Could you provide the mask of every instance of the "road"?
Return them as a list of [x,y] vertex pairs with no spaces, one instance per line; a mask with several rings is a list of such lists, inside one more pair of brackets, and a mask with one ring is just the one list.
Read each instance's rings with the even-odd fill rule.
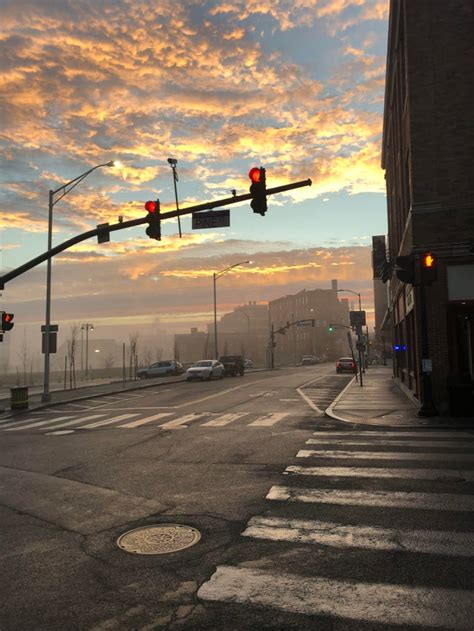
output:
[[[391,431],[337,423],[320,415],[350,379],[346,375],[335,375],[330,364],[259,373],[207,383],[179,383],[108,395],[40,410],[0,422],[0,630],[43,630],[254,629],[471,629],[473,616],[472,579],[474,488],[473,433],[437,430]],[[200,531],[198,544],[168,555],[131,554],[117,547],[117,538],[136,527],[177,523],[172,539],[184,524]]]

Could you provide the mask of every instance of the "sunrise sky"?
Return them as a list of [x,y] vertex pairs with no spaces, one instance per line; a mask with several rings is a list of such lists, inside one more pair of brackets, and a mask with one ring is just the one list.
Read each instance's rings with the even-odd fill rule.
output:
[[[249,257],[254,263],[219,279],[219,311],[223,312],[250,300],[265,301],[303,289],[328,288],[333,277],[342,285],[363,293],[364,308],[372,309],[370,254],[371,235],[386,233],[386,204],[380,159],[387,23],[389,0],[15,0],[2,0],[0,43],[0,241],[2,274],[47,250],[48,190],[57,188],[92,167],[116,158],[122,167],[98,169],[54,207],[54,245],[101,223],[144,216],[144,201],[159,197],[164,211],[175,207],[169,156],[178,159],[180,207],[249,191],[248,168],[266,166],[268,187],[311,177],[314,186],[270,197],[266,217],[254,214],[247,202],[231,207],[231,227],[215,231],[192,231],[189,218],[182,220],[183,238],[178,238],[176,221],[165,222],[161,244],[146,237],[144,226],[113,233],[111,243],[98,245],[93,238],[53,259],[53,320],[66,335],[72,322],[93,322],[99,336],[126,340],[132,330],[151,330],[158,325],[169,332],[182,332],[212,321],[212,272]],[[15,343],[26,335],[39,347],[41,326],[44,322],[46,265],[42,265],[8,283],[2,293],[0,309],[15,312]]]

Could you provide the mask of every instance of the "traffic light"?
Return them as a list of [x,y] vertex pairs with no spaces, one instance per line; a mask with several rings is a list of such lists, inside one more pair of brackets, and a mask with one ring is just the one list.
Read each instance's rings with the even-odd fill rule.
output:
[[253,167],[249,172],[249,177],[252,182],[250,188],[250,192],[252,196],[251,205],[253,212],[264,216],[267,210],[266,187],[266,172],[264,167]]
[[14,318],[14,314],[10,313],[2,312],[2,331],[7,331],[11,330],[14,326],[13,320]]
[[397,256],[395,262],[395,272],[398,279],[402,282],[408,284],[415,285],[415,258],[413,255]]
[[332,333],[334,330],[334,329],[333,325],[329,325],[328,328],[328,332]]
[[160,203],[158,199],[155,201],[147,201],[145,204],[145,208],[148,212],[148,221],[149,225],[146,230],[146,234],[152,239],[161,240],[161,226],[160,207]]
[[426,253],[421,256],[420,269],[420,280],[422,284],[430,284],[437,279],[437,259],[430,253]]

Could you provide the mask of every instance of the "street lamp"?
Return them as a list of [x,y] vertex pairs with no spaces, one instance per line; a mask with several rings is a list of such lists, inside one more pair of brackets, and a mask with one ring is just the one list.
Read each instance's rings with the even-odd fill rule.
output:
[[86,333],[86,342],[85,363],[85,376],[87,380],[88,372],[88,334],[89,330],[93,331],[94,329],[93,324],[87,323],[83,323],[81,326],[81,334],[85,329]]
[[[55,190],[49,190],[48,235],[48,253],[52,247],[52,235],[53,207],[74,188],[91,173],[97,169],[103,167],[108,167],[121,166],[118,161],[113,160],[106,163],[100,164],[93,167]],[[46,295],[46,302],[44,358],[44,388],[41,400],[45,402],[50,400],[49,384],[50,376],[50,335],[51,313],[51,269],[52,259],[48,257],[47,264]]]
[[226,268],[218,272],[213,272],[213,286],[214,308],[214,341],[215,359],[218,359],[217,336],[217,312],[216,289],[216,285],[217,279],[227,272],[238,266],[245,264],[250,264],[253,262],[249,260],[245,261],[242,261]]
[[361,306],[361,295],[360,293],[353,290],[347,289],[338,289],[337,292],[348,292],[353,293],[353,294],[358,296],[359,304],[359,311],[362,311]]

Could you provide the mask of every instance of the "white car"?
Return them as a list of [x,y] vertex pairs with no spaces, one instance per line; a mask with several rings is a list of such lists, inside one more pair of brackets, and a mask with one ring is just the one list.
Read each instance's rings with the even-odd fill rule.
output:
[[216,360],[201,360],[192,365],[186,372],[186,380],[190,381],[194,379],[208,380],[215,379],[221,379],[224,377],[225,369],[222,363]]

